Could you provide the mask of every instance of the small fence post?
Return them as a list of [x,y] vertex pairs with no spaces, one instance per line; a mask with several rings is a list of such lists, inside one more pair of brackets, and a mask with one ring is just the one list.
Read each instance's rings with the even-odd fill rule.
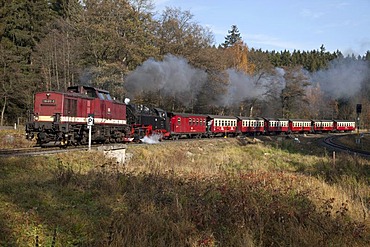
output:
[[336,163],[336,155],[334,150],[333,152],[333,167],[335,167]]

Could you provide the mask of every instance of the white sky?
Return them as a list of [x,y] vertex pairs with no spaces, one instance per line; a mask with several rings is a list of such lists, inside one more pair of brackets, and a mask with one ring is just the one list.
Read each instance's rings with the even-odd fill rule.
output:
[[237,25],[243,40],[248,46],[253,48],[272,51],[288,50],[293,51],[294,49],[304,51],[318,50],[323,43],[326,50],[332,52],[338,50],[345,54],[365,55],[370,48],[370,0],[231,0],[227,1],[223,0],[153,0],[157,11],[163,10],[166,6],[179,8],[184,11],[189,10],[194,16],[193,20],[202,26],[210,28],[215,36],[216,45],[224,42],[224,38],[231,29],[231,25]]

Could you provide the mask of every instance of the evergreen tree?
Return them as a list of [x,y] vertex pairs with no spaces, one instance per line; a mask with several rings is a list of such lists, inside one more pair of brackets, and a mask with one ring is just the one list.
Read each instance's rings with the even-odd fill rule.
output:
[[225,38],[225,42],[221,45],[225,48],[230,47],[241,41],[242,39],[241,35],[236,25],[232,25],[231,28],[232,29],[227,32],[229,33]]
[[38,42],[44,37],[47,32],[48,23],[53,19],[52,13],[49,8],[47,0],[39,1],[17,0],[19,1],[2,1],[0,4],[0,18],[1,22],[0,35],[0,46],[1,58],[0,65],[2,69],[0,73],[0,89],[1,125],[7,117],[8,122],[13,123],[19,117],[25,114],[25,109],[30,108],[33,98],[33,91],[37,88],[36,79],[38,76],[37,71],[34,71],[32,67],[33,62],[32,55]]

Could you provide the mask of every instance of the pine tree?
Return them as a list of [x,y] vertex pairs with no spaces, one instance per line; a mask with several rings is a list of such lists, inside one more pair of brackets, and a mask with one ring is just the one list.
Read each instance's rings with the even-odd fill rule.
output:
[[241,34],[240,33],[236,25],[232,25],[231,28],[232,29],[227,32],[229,33],[225,38],[225,42],[221,45],[225,48],[230,47],[236,44],[242,40]]

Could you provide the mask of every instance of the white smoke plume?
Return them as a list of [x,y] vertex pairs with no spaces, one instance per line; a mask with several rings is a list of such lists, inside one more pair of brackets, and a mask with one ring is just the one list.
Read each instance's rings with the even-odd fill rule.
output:
[[158,134],[152,134],[154,135],[146,136],[145,136],[141,139],[139,140],[143,143],[151,144],[155,144],[159,143],[161,138],[162,138],[162,136]]
[[316,72],[311,75],[311,79],[313,83],[318,83],[321,89],[324,93],[332,98],[336,99],[343,98],[349,98],[353,96],[360,91],[366,77],[369,72],[369,69],[366,63],[366,61],[350,59],[337,59],[332,61],[329,65],[328,69],[322,70]]
[[226,106],[230,106],[234,104],[238,104],[244,100],[263,97],[263,96],[266,91],[265,86],[266,82],[266,78],[262,78],[254,77],[248,75],[243,72],[237,71],[233,69],[228,69],[227,72],[229,76],[229,83],[227,87],[227,93],[222,98],[220,104]]
[[195,68],[188,64],[188,61],[184,58],[177,57],[172,55],[166,55],[162,61],[157,61],[153,59],[149,59],[146,61],[134,71],[127,76],[125,86],[129,94],[129,96],[134,98],[136,94],[143,92],[149,92],[160,93],[161,95],[174,97],[185,105],[187,105],[194,100],[200,89],[207,79],[207,75],[204,71]]

